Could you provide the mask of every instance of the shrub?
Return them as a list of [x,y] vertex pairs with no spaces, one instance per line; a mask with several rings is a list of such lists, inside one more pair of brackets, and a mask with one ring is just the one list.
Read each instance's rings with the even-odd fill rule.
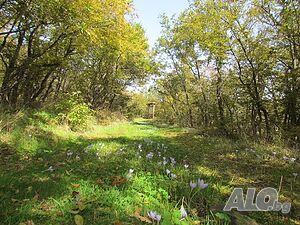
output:
[[76,130],[85,129],[87,126],[88,121],[91,117],[92,113],[92,111],[88,105],[84,101],[79,92],[74,92],[76,93],[69,94],[60,100],[58,102],[55,106],[55,111],[57,111],[58,112],[57,117],[58,121],[65,124],[66,123],[72,130]]

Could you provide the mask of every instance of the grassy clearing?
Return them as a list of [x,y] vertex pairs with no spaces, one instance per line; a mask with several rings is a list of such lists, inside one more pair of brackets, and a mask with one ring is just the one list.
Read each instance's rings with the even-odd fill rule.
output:
[[[296,151],[276,146],[239,142],[217,137],[207,137],[198,135],[196,131],[169,127],[159,127],[144,120],[138,120],[134,122],[118,123],[106,126],[90,126],[90,130],[83,132],[74,132],[65,127],[49,122],[49,118],[42,120],[46,115],[37,114],[32,117],[25,117],[19,121],[16,127],[0,134],[0,223],[5,225],[34,222],[34,224],[75,224],[74,215],[81,215],[84,219],[84,224],[144,224],[150,221],[146,214],[150,211],[155,211],[162,216],[161,224],[230,224],[230,220],[240,224],[254,223],[251,218],[262,224],[299,224],[300,186],[299,178],[292,175],[300,170],[298,159],[293,163],[282,157],[297,158]],[[281,201],[292,202],[293,208],[291,213],[285,217],[279,213],[250,213],[246,215],[234,214],[226,215],[220,211],[234,187],[256,187],[260,189],[269,186],[277,188],[283,175],[283,180],[280,196]],[[189,183],[198,179],[202,178],[209,184],[208,188],[202,190],[198,188],[191,190]],[[180,222],[180,210],[182,204],[190,216]],[[170,157],[175,159],[176,163],[171,163]]]

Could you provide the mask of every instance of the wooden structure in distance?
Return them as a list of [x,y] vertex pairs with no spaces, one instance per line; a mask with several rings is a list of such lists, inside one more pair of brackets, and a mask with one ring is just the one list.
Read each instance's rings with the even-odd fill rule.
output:
[[156,103],[154,102],[150,102],[147,104],[148,108],[148,118],[150,119],[154,119],[155,117],[155,111]]

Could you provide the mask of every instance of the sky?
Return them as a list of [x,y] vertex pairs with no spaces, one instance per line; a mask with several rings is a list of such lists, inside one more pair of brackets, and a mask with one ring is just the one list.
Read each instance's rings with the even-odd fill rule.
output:
[[164,13],[168,16],[172,16],[174,14],[178,14],[188,7],[188,0],[134,0],[135,9],[138,16],[138,22],[140,22],[144,28],[146,32],[147,38],[148,36],[150,46],[153,47],[157,39],[159,38],[161,30],[160,21],[159,16]]

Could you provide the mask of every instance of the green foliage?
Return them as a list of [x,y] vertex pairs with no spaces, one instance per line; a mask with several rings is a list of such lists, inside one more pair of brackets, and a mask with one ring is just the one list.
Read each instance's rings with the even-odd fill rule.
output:
[[89,107],[83,100],[81,97],[79,92],[68,95],[57,103],[54,108],[58,113],[57,118],[61,123],[65,123],[70,126],[70,128],[74,130],[87,128],[86,127],[88,123],[88,122],[92,115],[92,112]]
[[[133,13],[132,3],[125,0],[103,1],[93,0],[89,1],[77,0],[72,1],[60,0],[23,1],[13,0],[1,2],[0,14],[1,26],[0,36],[1,40],[0,55],[0,103],[2,107],[11,110],[43,106],[47,102],[53,102],[62,94],[80,91],[83,98],[96,109],[110,108],[117,95],[119,97],[126,88],[133,83],[141,83],[151,70],[150,61],[150,53],[143,28],[132,19]],[[14,85],[17,81],[18,85]]]
[[[161,120],[184,126],[214,130],[221,134],[234,137],[241,137],[250,136],[254,139],[274,140],[280,131],[282,136],[288,136],[288,130],[292,130],[300,125],[299,82],[299,54],[299,39],[293,37],[299,37],[299,30],[295,27],[300,24],[299,2],[295,1],[282,2],[274,1],[220,1],[208,0],[202,1],[194,0],[190,5],[180,16],[169,18],[163,15],[161,24],[164,30],[156,49],[156,59],[161,65],[161,78],[155,85],[159,94],[158,99],[162,101],[159,115]],[[295,136],[290,136],[288,143],[292,143]],[[291,49],[287,46],[296,46]]]
[[140,118],[145,116],[147,112],[146,113],[147,108],[147,104],[148,102],[144,94],[138,93],[134,93],[130,95],[130,99],[127,104],[126,108],[124,110],[124,114],[130,119]]

